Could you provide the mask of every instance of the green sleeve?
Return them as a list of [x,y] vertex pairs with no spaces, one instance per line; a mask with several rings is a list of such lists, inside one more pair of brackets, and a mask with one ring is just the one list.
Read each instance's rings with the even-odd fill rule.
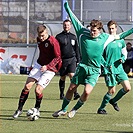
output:
[[123,39],[133,33],[133,28],[129,30],[121,33],[119,35],[120,39]]
[[69,16],[71,20],[75,30],[76,34],[78,34],[78,33],[83,27],[83,25],[81,23],[71,10],[68,4],[68,2],[65,2],[64,5],[65,9]]

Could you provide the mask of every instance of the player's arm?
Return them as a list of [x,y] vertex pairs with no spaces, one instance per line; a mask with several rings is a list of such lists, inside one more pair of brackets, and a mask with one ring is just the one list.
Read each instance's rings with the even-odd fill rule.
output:
[[[75,50],[77,62],[78,64],[80,61],[80,54],[79,47],[77,39],[75,39]],[[76,37],[75,36],[75,38],[76,38]]]
[[47,69],[50,70],[54,70],[52,71],[57,72],[60,68],[62,64],[61,55],[60,47],[58,42],[55,38],[52,43],[53,43],[54,51],[53,55],[54,53],[55,57],[56,58],[52,58],[54,59],[47,65]]
[[76,32],[77,35],[77,32],[81,30],[83,27],[83,26],[76,16],[74,14],[70,8],[67,1],[64,3],[64,5],[65,9],[69,16],[71,20],[73,25]]
[[121,33],[120,34],[115,36],[115,39],[123,39],[132,34],[133,32],[133,28],[131,28],[131,29]]
[[121,51],[122,54],[121,59],[121,63],[124,63],[127,58],[127,51],[125,46]]

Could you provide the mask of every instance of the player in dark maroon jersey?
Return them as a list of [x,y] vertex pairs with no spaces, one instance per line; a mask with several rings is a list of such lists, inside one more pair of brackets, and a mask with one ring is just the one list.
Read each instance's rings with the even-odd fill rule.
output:
[[51,80],[54,76],[56,72],[58,72],[62,64],[60,48],[58,41],[52,36],[49,35],[46,26],[42,25],[41,25],[37,28],[38,35],[37,40],[39,51],[40,51],[39,56],[36,63],[35,64],[28,77],[25,85],[23,89],[22,90],[19,100],[18,108],[13,115],[13,118],[17,118],[18,116],[22,114],[22,110],[25,103],[28,97],[29,93],[30,90],[35,83],[36,83],[35,93],[36,97],[35,109],[36,107],[39,112],[39,110],[43,95],[43,89],[49,84]]

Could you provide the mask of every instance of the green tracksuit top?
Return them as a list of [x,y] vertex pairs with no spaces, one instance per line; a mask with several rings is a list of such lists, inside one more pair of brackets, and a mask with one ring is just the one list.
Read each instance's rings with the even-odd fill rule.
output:
[[111,73],[116,74],[118,74],[122,72],[123,70],[124,72],[122,64],[120,61],[121,58],[123,62],[126,60],[126,56],[125,58],[124,54],[122,54],[122,49],[126,47],[125,41],[122,39],[120,40],[116,40],[108,44],[104,51],[104,52],[103,56],[105,60],[109,67],[110,65],[111,67]]
[[[112,35],[110,35],[106,33],[101,33],[98,37],[94,38],[92,38],[90,34],[90,30],[84,27],[81,23],[73,13],[70,8],[68,4],[68,2],[65,2],[64,6],[71,20],[73,25],[78,39],[79,45],[81,56],[82,58],[81,63],[85,64],[91,67],[98,68],[102,67],[101,66],[101,56],[105,47],[108,46],[106,45],[115,39],[116,38]],[[121,40],[121,37],[124,38],[132,33],[133,33],[133,29],[132,29],[123,34],[119,35],[118,39],[120,38]]]

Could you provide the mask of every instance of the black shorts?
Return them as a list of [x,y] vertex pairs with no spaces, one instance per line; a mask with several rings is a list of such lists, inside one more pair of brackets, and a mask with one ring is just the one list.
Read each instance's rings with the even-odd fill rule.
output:
[[68,74],[69,73],[75,73],[75,70],[77,65],[76,61],[77,62],[76,58],[71,58],[69,59],[62,59],[62,66],[59,72],[60,72],[60,76],[64,76]]

